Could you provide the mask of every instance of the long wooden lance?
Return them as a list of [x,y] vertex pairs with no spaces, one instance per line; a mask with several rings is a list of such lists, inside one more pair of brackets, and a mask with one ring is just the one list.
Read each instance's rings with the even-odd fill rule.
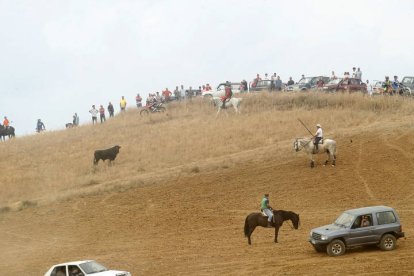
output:
[[314,136],[312,132],[308,129],[304,123],[298,118],[298,120],[305,128],[311,135],[312,136]]

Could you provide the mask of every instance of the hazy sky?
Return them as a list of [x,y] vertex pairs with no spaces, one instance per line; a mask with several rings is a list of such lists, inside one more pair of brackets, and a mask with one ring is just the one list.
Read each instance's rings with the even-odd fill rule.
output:
[[205,1],[187,0],[139,0],[134,1],[118,0],[0,0],[0,117],[8,116],[19,135],[34,133],[37,118],[43,119],[48,130],[60,129],[71,120],[74,112],[79,113],[81,124],[90,122],[89,110],[92,104],[106,106],[112,100],[118,112],[119,99],[124,95],[130,108],[135,107],[135,95],[139,92],[143,95],[182,84],[195,87],[208,82],[214,85],[226,80],[237,81],[244,79],[249,81],[258,73],[277,73],[285,82],[291,75],[295,81],[302,75],[329,75],[333,69],[340,75],[354,66],[362,68],[364,80],[383,79],[385,75],[394,76],[414,75],[414,39],[412,35],[414,26],[414,1],[374,1],[352,0],[344,1],[322,0],[318,1],[212,0]]

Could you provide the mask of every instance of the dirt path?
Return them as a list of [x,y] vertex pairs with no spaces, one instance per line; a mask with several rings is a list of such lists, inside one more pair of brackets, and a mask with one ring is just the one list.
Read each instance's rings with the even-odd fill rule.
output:
[[[80,197],[68,201],[31,208],[18,212],[0,213],[0,228],[1,236],[0,271],[12,275],[42,275],[53,263],[82,259],[95,259],[110,267],[128,270],[135,275],[256,275],[260,274],[313,275],[357,274],[382,275],[403,275],[414,274],[414,239],[414,211],[413,187],[414,171],[414,130],[401,129],[391,133],[366,133],[354,137],[352,143],[344,139],[338,141],[340,150],[336,167],[322,167],[323,156],[319,156],[316,169],[308,169],[305,155],[285,151],[283,164],[280,157],[268,157],[266,161],[254,161],[230,167],[223,167],[216,170],[198,173],[123,191]],[[315,252],[307,240],[311,228],[332,222],[345,209],[378,204],[389,205],[397,209],[400,215],[407,238],[398,241],[397,251],[383,252],[375,247],[353,249],[342,257],[334,258]],[[292,210],[301,214],[301,226],[299,230],[293,230],[285,224],[279,234],[279,244],[273,244],[273,229],[257,228],[252,236],[253,245],[249,247],[243,233],[243,226],[246,215],[257,210],[263,192],[269,192],[272,205],[279,209]]]

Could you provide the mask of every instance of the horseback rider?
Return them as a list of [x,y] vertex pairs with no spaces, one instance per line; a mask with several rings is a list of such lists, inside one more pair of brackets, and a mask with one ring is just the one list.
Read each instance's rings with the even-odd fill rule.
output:
[[317,130],[314,136],[314,142],[316,153],[318,150],[318,145],[323,138],[323,131],[320,124],[317,124],[316,126]]
[[227,81],[225,85],[225,95],[221,97],[222,103],[222,104],[221,108],[224,109],[225,107],[225,103],[231,99],[233,93],[232,92],[231,85],[229,81]]
[[5,128],[6,129],[8,129],[10,124],[9,120],[8,120],[7,116],[4,116],[3,125]]
[[269,204],[269,194],[266,193],[262,199],[261,202],[261,211],[268,216],[268,225],[266,226],[270,227],[272,226],[271,221],[272,221],[273,213],[273,209]]

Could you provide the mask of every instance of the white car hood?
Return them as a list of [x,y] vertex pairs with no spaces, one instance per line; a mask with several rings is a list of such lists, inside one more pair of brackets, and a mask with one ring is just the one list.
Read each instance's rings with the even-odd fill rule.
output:
[[124,271],[110,270],[106,271],[97,273],[89,274],[87,275],[102,276],[108,276],[125,275],[131,275],[127,273],[129,272]]

